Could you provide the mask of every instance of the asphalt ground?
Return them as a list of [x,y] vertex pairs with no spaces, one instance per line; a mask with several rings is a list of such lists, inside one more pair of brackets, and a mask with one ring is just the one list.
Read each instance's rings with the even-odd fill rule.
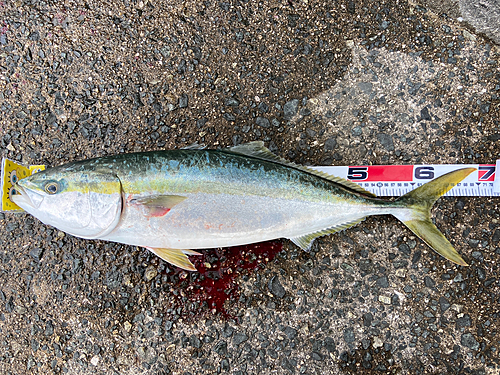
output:
[[[443,163],[493,163],[500,155],[498,46],[455,18],[406,1],[262,1],[206,2],[197,1],[139,2],[6,1],[0,4],[0,155],[27,164],[58,165],[73,160],[126,152],[179,148],[198,142],[215,149],[260,139],[277,155],[303,165],[336,165]],[[252,247],[208,250],[199,262],[202,273],[180,272],[141,248],[74,238],[25,215],[0,214],[0,373],[5,374],[209,374],[213,373],[258,374],[499,374],[500,236],[498,198],[440,198],[433,212],[435,222],[471,266],[459,267],[439,257],[392,217],[372,217],[347,231],[319,239],[308,254],[286,240]]]

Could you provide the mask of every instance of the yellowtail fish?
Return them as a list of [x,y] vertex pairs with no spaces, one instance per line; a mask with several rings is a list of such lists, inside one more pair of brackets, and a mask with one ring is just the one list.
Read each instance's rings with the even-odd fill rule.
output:
[[444,175],[394,200],[380,199],[354,183],[286,161],[274,155],[260,141],[219,150],[185,149],[116,155],[75,162],[45,170],[19,181],[12,196],[15,203],[43,222],[75,236],[88,239],[98,239],[145,247],[166,261],[187,270],[196,270],[186,255],[196,255],[195,249],[234,246],[287,237],[303,250],[309,250],[315,238],[346,229],[360,222],[368,216],[391,214],[400,220],[412,231],[438,253],[457,264],[467,264],[430,219],[430,210],[435,201],[472,172],[474,168],[465,168]]

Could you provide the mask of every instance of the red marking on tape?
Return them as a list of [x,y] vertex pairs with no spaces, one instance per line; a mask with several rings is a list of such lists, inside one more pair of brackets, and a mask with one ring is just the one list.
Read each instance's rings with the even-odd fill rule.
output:
[[478,180],[482,182],[494,182],[495,178],[495,167],[497,167],[493,164],[481,164],[479,165],[478,176]]
[[[365,179],[361,179],[366,182],[374,181],[378,182],[389,181],[412,181],[413,173],[413,165],[374,165],[372,166],[353,166],[348,168],[359,169],[366,168],[367,175]],[[355,178],[354,177],[353,181],[360,180]]]

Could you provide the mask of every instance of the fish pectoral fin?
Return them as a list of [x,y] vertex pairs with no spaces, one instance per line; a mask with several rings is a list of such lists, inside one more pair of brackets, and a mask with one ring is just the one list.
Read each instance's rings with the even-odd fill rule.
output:
[[292,238],[289,238],[292,242],[302,249],[308,252],[311,248],[313,242],[316,238],[335,233],[346,229],[357,224],[365,219],[363,216],[362,218],[349,222],[338,225],[314,232],[305,235]]
[[152,217],[160,217],[165,215],[176,205],[184,201],[187,197],[183,196],[173,195],[155,195],[155,196],[132,199],[129,204],[140,206],[145,209],[145,216]]
[[196,271],[196,269],[189,259],[188,259],[187,255],[203,255],[199,253],[191,250],[181,249],[155,248],[147,247],[146,248],[165,261],[174,265],[180,268],[190,271]]

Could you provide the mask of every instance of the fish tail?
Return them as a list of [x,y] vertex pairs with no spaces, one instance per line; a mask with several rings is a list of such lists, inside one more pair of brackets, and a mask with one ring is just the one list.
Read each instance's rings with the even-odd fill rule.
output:
[[436,226],[431,222],[430,212],[432,207],[436,200],[477,169],[473,168],[464,168],[446,174],[435,179],[400,197],[396,202],[409,210],[400,211],[394,214],[402,222],[415,234],[425,242],[435,251],[447,259],[457,264],[464,266],[468,265]]

